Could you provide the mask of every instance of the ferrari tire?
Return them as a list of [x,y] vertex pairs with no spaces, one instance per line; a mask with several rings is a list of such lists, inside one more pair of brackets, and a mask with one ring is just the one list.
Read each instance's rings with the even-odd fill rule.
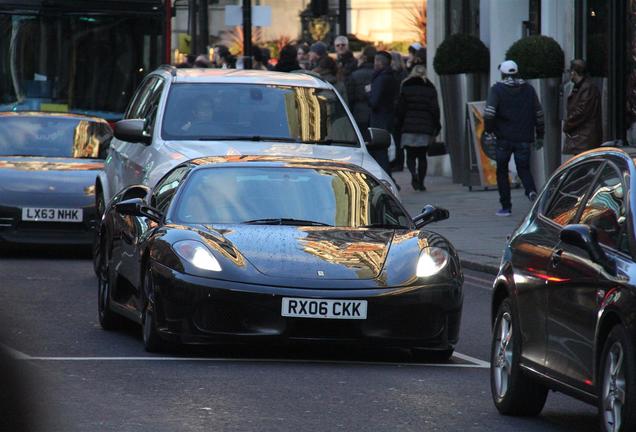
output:
[[534,416],[539,414],[543,408],[548,394],[548,388],[524,373],[520,366],[521,344],[520,330],[510,299],[505,299],[499,307],[493,330],[491,350],[490,369],[491,392],[494,404],[501,414],[516,416]]
[[118,329],[122,321],[122,317],[121,317],[110,309],[111,283],[109,274],[108,257],[102,248],[100,260],[97,277],[98,283],[98,317],[101,327],[105,330],[114,330]]
[[142,322],[142,333],[144,346],[146,351],[154,353],[164,351],[166,348],[166,344],[159,334],[155,316],[154,294],[152,284],[152,277],[150,269],[145,272],[144,279],[145,307],[144,308]]

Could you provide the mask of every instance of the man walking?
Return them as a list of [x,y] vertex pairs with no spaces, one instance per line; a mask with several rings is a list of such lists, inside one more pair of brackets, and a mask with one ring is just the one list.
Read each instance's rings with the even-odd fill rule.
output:
[[485,133],[494,134],[496,141],[497,184],[500,197],[501,209],[496,212],[496,216],[511,216],[511,199],[508,167],[511,156],[514,155],[517,172],[525,189],[526,196],[533,202],[537,196],[536,189],[530,169],[531,146],[534,142],[535,149],[541,148],[543,144],[544,130],[543,110],[533,87],[521,79],[516,78],[518,71],[517,64],[511,60],[506,60],[499,67],[502,77],[502,81],[496,83],[490,89],[484,114],[485,126]]
[[563,154],[576,154],[600,146],[602,141],[602,130],[601,99],[599,90],[587,76],[586,63],[579,58],[571,62],[570,68],[571,80],[574,84],[572,91],[568,97],[567,104],[567,117],[563,126],[563,131],[566,135],[566,140],[563,150]]
[[[393,124],[395,104],[399,90],[399,86],[391,67],[392,57],[387,51],[379,51],[375,57],[374,62],[374,71],[371,83],[368,87],[369,92],[369,106],[371,109],[369,120],[369,127],[384,129],[391,133]],[[388,156],[388,149],[372,149],[369,152],[383,169],[390,174],[390,168]]]

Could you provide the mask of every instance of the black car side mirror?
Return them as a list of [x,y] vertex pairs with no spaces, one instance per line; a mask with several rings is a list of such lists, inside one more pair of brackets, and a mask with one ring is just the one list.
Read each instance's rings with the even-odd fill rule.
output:
[[145,132],[145,119],[127,119],[125,120],[121,120],[115,123],[114,128],[114,136],[118,139],[122,141],[137,143],[142,143],[147,145],[151,143],[152,137]]
[[447,219],[449,218],[449,212],[448,210],[430,205],[426,205],[423,209],[421,213],[413,218],[416,228],[419,229],[428,224],[434,222]]
[[598,241],[596,228],[583,224],[571,224],[564,227],[560,234],[560,238],[563,242],[580,248],[585,250],[593,261],[601,266],[607,271],[612,274],[616,272],[616,264],[605,253]]
[[370,137],[370,141],[366,144],[368,149],[375,150],[388,149],[390,145],[391,141],[391,136],[389,132],[383,129],[377,128],[368,128],[369,133]]
[[127,200],[121,201],[114,205],[115,211],[123,215],[127,215],[139,217],[145,217],[155,222],[160,223],[162,218],[161,212],[153,208],[148,206],[142,198],[132,198]]

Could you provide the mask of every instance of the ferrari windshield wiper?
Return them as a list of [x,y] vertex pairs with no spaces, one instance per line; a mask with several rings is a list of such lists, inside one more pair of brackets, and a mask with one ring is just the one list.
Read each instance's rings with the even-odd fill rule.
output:
[[285,137],[261,136],[262,135],[250,135],[248,136],[204,136],[196,138],[197,140],[202,141],[264,141],[287,142],[293,143],[297,141],[293,138]]
[[360,228],[379,228],[398,229],[408,229],[409,227],[404,225],[398,224],[375,223],[374,223],[373,224],[361,225],[357,227]]
[[252,224],[259,225],[257,224],[268,225],[294,225],[303,226],[307,225],[314,226],[333,226],[326,223],[315,221],[298,219],[288,218],[267,218],[265,219],[258,219],[250,220],[242,222],[244,224]]

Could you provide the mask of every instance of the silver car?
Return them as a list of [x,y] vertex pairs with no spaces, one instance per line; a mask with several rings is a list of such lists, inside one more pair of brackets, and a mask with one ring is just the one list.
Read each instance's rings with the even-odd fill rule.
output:
[[381,129],[371,130],[371,143],[365,143],[348,109],[332,85],[312,75],[243,70],[203,69],[180,69],[164,66],[149,74],[135,93],[122,120],[115,124],[115,137],[112,141],[104,171],[97,180],[96,187],[97,210],[101,214],[106,205],[117,192],[130,185],[137,184],[155,185],[159,179],[173,167],[186,160],[204,156],[261,155],[298,156],[345,161],[361,166],[385,183],[397,194],[397,189],[391,178],[376,162],[367,151],[367,145],[376,148],[388,147],[390,135]]

